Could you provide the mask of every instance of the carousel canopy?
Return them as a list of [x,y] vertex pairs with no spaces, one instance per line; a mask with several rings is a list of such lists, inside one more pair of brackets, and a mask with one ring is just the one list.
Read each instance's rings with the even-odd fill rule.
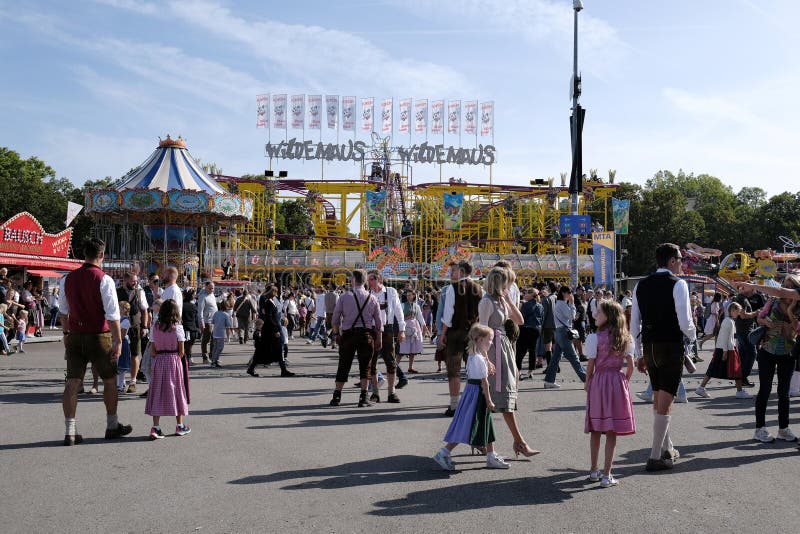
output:
[[146,189],[157,190],[166,192],[172,190],[186,190],[203,191],[213,195],[225,192],[218,183],[208,176],[190,155],[182,139],[174,140],[167,135],[167,139],[160,142],[158,147],[136,172],[117,187],[118,191],[133,189]]

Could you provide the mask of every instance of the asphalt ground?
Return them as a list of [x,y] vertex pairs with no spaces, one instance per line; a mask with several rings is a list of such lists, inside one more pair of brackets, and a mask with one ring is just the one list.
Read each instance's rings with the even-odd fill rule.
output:
[[[28,344],[26,354],[0,358],[0,531],[7,533],[56,532],[370,532],[799,532],[800,528],[797,495],[800,456],[796,444],[781,442],[765,445],[753,441],[754,400],[736,400],[732,383],[714,379],[708,387],[712,399],[702,399],[691,393],[702,377],[706,364],[686,380],[691,403],[675,405],[670,433],[682,456],[672,471],[652,475],[644,470],[652,439],[652,407],[635,398],[637,434],[619,438],[614,472],[620,485],[606,489],[588,481],[588,436],[584,434],[585,392],[569,365],[562,365],[561,390],[543,390],[541,375],[521,383],[518,418],[529,445],[543,452],[529,460],[513,457],[511,436],[499,415],[494,415],[498,451],[511,462],[509,470],[491,470],[463,444],[454,451],[455,472],[443,472],[432,460],[450,421],[442,415],[449,398],[444,374],[437,374],[431,345],[414,366],[421,371],[399,392],[402,402],[357,409],[358,390],[346,386],[341,407],[329,407],[336,362],[334,351],[297,340],[290,342],[290,368],[299,376],[281,379],[275,364],[255,379],[243,373],[253,347],[228,344],[220,368],[193,367],[188,437],[174,437],[171,417],[161,421],[168,438],[153,442],[146,440],[152,420],[144,414],[144,399],[123,394],[119,406],[120,420],[133,425],[133,434],[119,441],[104,441],[105,414],[101,396],[80,395],[77,428],[86,441],[75,447],[62,447],[64,423],[60,404],[64,372],[63,348],[58,342]],[[774,392],[767,413],[771,432],[777,432],[777,402]],[[645,376],[636,373],[630,385],[634,393],[646,388]],[[796,399],[792,400],[792,422],[798,432]]]

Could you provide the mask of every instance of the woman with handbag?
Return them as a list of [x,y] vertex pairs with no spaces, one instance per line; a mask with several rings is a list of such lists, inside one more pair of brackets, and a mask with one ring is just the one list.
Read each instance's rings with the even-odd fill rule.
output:
[[[758,355],[760,388],[756,400],[756,430],[752,439],[766,443],[772,442],[777,438],[786,441],[798,440],[789,427],[789,414],[790,400],[789,396],[790,380],[796,364],[791,356],[795,341],[795,333],[798,327],[798,321],[796,315],[797,299],[781,298],[777,300],[773,299],[771,305],[764,308],[769,312],[758,315],[758,324],[767,327]],[[776,371],[778,379],[778,408],[779,430],[777,436],[773,437],[766,428],[766,410]],[[800,286],[800,277],[788,276],[784,281],[783,288],[798,290]]]
[[557,389],[561,387],[555,381],[562,355],[569,361],[581,381],[585,383],[586,379],[586,372],[580,362],[579,358],[572,341],[578,338],[578,332],[572,327],[576,314],[576,309],[574,303],[574,296],[570,287],[565,285],[558,290],[556,304],[554,310],[554,317],[556,326],[554,340],[555,348],[545,373],[544,384],[545,389]]
[[742,312],[742,306],[735,302],[728,305],[727,316],[722,322],[716,342],[716,346],[712,360],[699,387],[695,389],[696,394],[704,398],[711,398],[705,388],[711,378],[715,378],[735,381],[737,392],[735,396],[741,399],[751,399],[752,395],[742,389],[743,382],[741,362],[736,343],[736,330],[734,322]]

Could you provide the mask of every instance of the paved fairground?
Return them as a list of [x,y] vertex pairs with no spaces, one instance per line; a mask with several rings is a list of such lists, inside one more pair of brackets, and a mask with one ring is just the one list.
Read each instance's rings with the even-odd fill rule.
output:
[[[799,532],[800,528],[797,493],[800,458],[796,444],[781,442],[765,445],[753,441],[753,400],[735,400],[732,384],[718,380],[710,383],[711,400],[690,393],[690,403],[677,405],[670,430],[681,457],[673,471],[650,475],[644,470],[652,435],[652,407],[636,398],[637,435],[619,438],[616,468],[619,486],[606,489],[588,481],[588,438],[583,432],[585,394],[572,369],[562,365],[561,390],[543,390],[541,378],[521,383],[519,421],[529,444],[543,453],[528,460],[513,458],[510,434],[498,415],[494,416],[499,452],[511,461],[509,470],[487,470],[484,459],[461,445],[455,451],[456,472],[443,472],[432,459],[450,420],[442,416],[448,397],[444,376],[436,373],[430,344],[416,366],[420,371],[400,393],[402,404],[356,408],[357,390],[347,386],[340,408],[328,406],[336,364],[334,351],[297,340],[290,342],[290,366],[299,376],[280,379],[278,368],[260,369],[260,379],[244,374],[251,346],[227,345],[222,369],[194,366],[188,437],[174,437],[170,419],[162,421],[168,439],[151,442],[146,439],[152,421],[144,414],[144,399],[126,394],[119,404],[120,420],[133,425],[133,434],[120,441],[104,441],[105,418],[101,396],[80,395],[77,431],[85,436],[83,445],[63,447],[63,417],[60,404],[64,371],[63,351],[59,342],[28,344],[26,354],[0,357],[0,402],[3,417],[0,435],[0,531],[6,533],[71,532],[336,532]],[[767,414],[771,432],[776,432],[777,404],[774,393]],[[696,387],[706,363],[686,381],[690,391]],[[634,393],[645,388],[644,376],[637,373],[631,383]],[[798,427],[796,399],[792,421]]]

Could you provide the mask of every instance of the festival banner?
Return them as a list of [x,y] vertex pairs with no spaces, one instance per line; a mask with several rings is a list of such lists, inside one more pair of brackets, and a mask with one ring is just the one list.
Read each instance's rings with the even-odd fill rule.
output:
[[383,228],[386,209],[386,191],[375,192],[367,191],[366,195],[367,214],[368,228]]
[[461,218],[462,212],[464,193],[443,193],[444,211],[444,228],[447,230],[457,230],[461,228],[462,216]]
[[322,99],[322,95],[308,95],[308,128],[312,130],[321,130],[321,125]]
[[431,102],[431,134],[439,134],[443,133],[443,122],[444,104],[444,100],[435,100]]
[[415,133],[423,133],[427,131],[428,117],[428,99],[421,99],[423,100],[418,100],[414,103],[415,117]]
[[481,103],[481,136],[494,136],[494,101]]
[[381,119],[382,123],[381,130],[383,134],[391,134],[393,127],[393,98],[389,98],[382,101],[382,112]]
[[304,129],[305,109],[305,95],[291,95],[291,127],[294,129]]
[[448,101],[448,133],[453,134],[458,134],[461,126],[461,100]]
[[344,96],[342,99],[342,130],[355,132],[356,128],[356,96]]
[[285,129],[287,126],[287,118],[286,114],[287,102],[287,94],[272,95],[273,127],[275,129]]
[[263,94],[261,95],[257,95],[256,99],[257,103],[257,128],[264,128],[268,126],[269,116],[269,94]]
[[628,235],[629,221],[630,200],[623,200],[612,198],[612,208],[615,232],[616,234],[623,235]]
[[412,99],[408,98],[404,98],[399,101],[399,118],[398,133],[410,133],[410,119]]
[[592,234],[594,262],[594,285],[605,285],[606,287],[613,288],[615,283],[615,232],[597,232]]
[[374,131],[374,98],[370,97],[361,99],[361,131],[370,132]]
[[327,121],[328,129],[336,129],[338,119],[339,99],[338,95],[326,95],[326,103]]
[[476,120],[477,110],[477,101],[468,101],[464,103],[464,133],[466,134],[475,135],[477,131],[477,124]]
[[79,204],[75,203],[71,201],[68,201],[67,212],[67,216],[65,224],[68,227],[70,224],[80,212],[83,208],[83,206]]

